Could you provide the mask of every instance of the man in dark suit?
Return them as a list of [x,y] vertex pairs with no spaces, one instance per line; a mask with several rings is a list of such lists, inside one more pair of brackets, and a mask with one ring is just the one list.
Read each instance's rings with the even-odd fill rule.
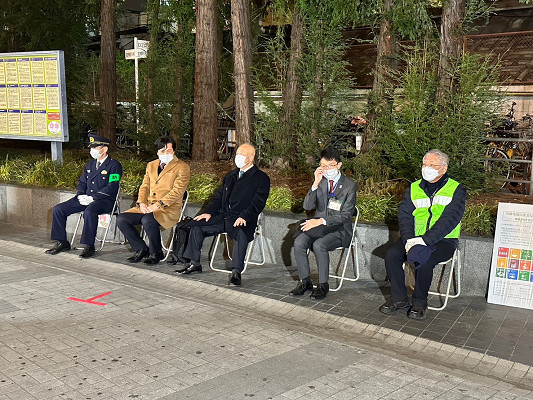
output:
[[90,153],[93,159],[86,164],[78,182],[76,196],[65,202],[56,205],[53,209],[53,217],[51,239],[56,241],[55,245],[46,251],[47,254],[54,254],[71,249],[71,244],[67,241],[66,230],[66,222],[69,215],[83,211],[84,224],[81,239],[84,248],[79,257],[84,258],[92,257],[95,253],[95,241],[99,214],[111,213],[119,188],[119,184],[122,174],[122,167],[119,162],[110,158],[107,153],[110,141],[106,138],[90,133],[89,140]]
[[[321,154],[320,165],[314,172],[315,179],[304,200],[303,206],[305,210],[316,210],[314,218],[307,220],[300,225],[301,232],[296,238],[294,244],[294,252],[300,280],[296,288],[288,294],[295,296],[303,295],[307,290],[312,290],[311,299],[323,299],[329,291],[329,251],[341,246],[348,247],[352,236],[352,218],[355,208],[357,187],[356,183],[340,172],[342,165],[340,151],[331,147],[323,150]],[[313,290],[313,284],[310,277],[310,269],[308,255],[310,248],[315,254],[319,276],[318,285]]]
[[254,165],[255,149],[251,144],[243,144],[237,149],[235,163],[238,168],[231,171],[225,176],[222,185],[215,194],[203,213],[195,217],[193,222],[189,223],[190,229],[188,243],[183,256],[191,261],[182,268],[175,271],[179,274],[202,273],[202,267],[200,261],[202,245],[205,237],[216,235],[223,232],[227,232],[230,238],[234,240],[232,273],[230,282],[235,285],[241,285],[241,273],[244,267],[247,246],[249,242],[253,240],[259,214],[263,211],[270,191],[270,180],[268,176]]

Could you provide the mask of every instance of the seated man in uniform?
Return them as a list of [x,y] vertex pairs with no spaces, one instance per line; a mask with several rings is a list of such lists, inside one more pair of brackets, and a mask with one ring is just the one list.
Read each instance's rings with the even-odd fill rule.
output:
[[[401,237],[387,251],[385,258],[385,265],[388,277],[391,283],[391,299],[379,308],[381,312],[388,315],[407,310],[407,317],[420,320],[426,318],[427,300],[435,265],[451,258],[457,248],[460,231],[460,223],[465,210],[466,192],[465,188],[446,174],[448,167],[449,159],[447,155],[438,149],[428,151],[423,159],[422,170],[422,179],[414,182],[406,191],[399,209],[398,218]],[[410,304],[406,288],[403,265],[408,258],[415,263],[415,287]]]
[[[312,290],[310,297],[317,300],[324,298],[329,290],[329,251],[341,246],[345,247],[349,246],[352,235],[352,218],[355,208],[357,187],[356,183],[340,172],[342,166],[341,155],[338,149],[328,147],[321,152],[320,166],[314,171],[314,181],[304,200],[303,206],[305,210],[316,210],[314,217],[301,224],[301,230],[294,243],[294,252],[300,280],[296,288],[289,293],[292,297],[302,295],[308,290]],[[318,286],[314,289],[311,279],[308,252],[311,248],[315,254],[319,276]]]
[[[174,153],[176,145],[175,140],[167,135],[159,138],[155,143],[155,149],[159,158],[147,164],[145,176],[139,190],[136,206],[119,215],[117,221],[118,227],[130,244],[135,254],[126,260],[132,263],[136,263],[146,258],[143,262],[147,264],[157,264],[164,258],[161,241],[161,228],[168,229],[174,226],[180,218],[183,202],[183,196],[190,179],[190,166],[177,158]],[[134,225],[142,225],[148,237],[149,246],[144,242]]]
[[254,164],[255,148],[249,144],[242,144],[237,150],[235,160],[236,168],[229,172],[224,178],[223,183],[207,206],[204,213],[197,216],[188,225],[190,229],[188,242],[183,256],[191,261],[182,268],[175,271],[179,274],[202,273],[202,267],[200,261],[202,245],[205,237],[216,235],[223,232],[227,232],[230,238],[235,242],[232,255],[233,263],[232,273],[230,282],[235,285],[241,285],[241,272],[243,271],[248,243],[253,240],[259,214],[263,211],[270,191],[270,180],[267,174],[257,168]]
[[53,210],[53,217],[51,239],[57,241],[55,245],[45,252],[52,255],[71,249],[71,244],[67,241],[66,230],[66,222],[69,215],[83,211],[84,224],[81,239],[81,243],[85,245],[80,257],[85,258],[92,257],[95,253],[95,241],[99,214],[111,213],[119,188],[119,184],[122,174],[122,167],[119,162],[109,157],[107,153],[110,141],[106,138],[90,133],[89,140],[90,153],[93,159],[86,164],[77,186],[77,195],[71,199],[55,206]]

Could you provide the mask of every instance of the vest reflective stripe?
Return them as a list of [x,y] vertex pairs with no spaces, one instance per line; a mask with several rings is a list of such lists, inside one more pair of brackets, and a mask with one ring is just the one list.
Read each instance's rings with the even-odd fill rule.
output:
[[[460,184],[452,179],[448,179],[446,183],[435,195],[432,202],[420,186],[421,180],[411,183],[411,199],[415,207],[413,214],[415,225],[415,235],[420,236],[424,235],[429,227],[430,229],[442,215],[446,206],[451,202],[456,189]],[[448,238],[458,238],[460,234],[460,222],[449,234],[444,237]]]

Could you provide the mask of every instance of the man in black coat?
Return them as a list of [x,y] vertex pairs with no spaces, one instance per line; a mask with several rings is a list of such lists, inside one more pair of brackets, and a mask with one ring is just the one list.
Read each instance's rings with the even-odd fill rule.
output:
[[182,268],[175,271],[179,274],[202,273],[202,267],[200,261],[202,245],[205,237],[212,236],[225,232],[234,240],[232,274],[230,282],[235,285],[241,285],[241,274],[243,270],[248,243],[253,240],[259,214],[263,211],[270,191],[270,180],[268,176],[254,165],[255,149],[251,144],[243,144],[237,149],[235,163],[238,168],[231,171],[224,177],[223,184],[217,191],[203,213],[195,217],[193,222],[189,223],[190,230],[188,243],[183,256],[191,261]]
[[116,199],[122,174],[122,167],[119,162],[109,157],[107,153],[110,143],[109,139],[90,133],[89,140],[90,153],[93,159],[86,164],[78,182],[76,196],[65,202],[56,205],[53,209],[53,218],[51,234],[51,239],[56,241],[55,245],[46,251],[47,254],[56,254],[60,252],[70,250],[71,246],[67,239],[66,232],[66,225],[67,217],[74,213],[83,212],[84,224],[81,239],[81,243],[85,245],[80,257],[85,258],[92,257],[95,253],[94,244],[97,230],[98,216],[102,214],[107,214],[111,212]]

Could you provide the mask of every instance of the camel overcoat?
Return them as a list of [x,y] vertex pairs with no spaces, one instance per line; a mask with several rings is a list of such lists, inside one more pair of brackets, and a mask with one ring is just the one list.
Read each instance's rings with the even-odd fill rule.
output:
[[154,217],[163,229],[168,229],[175,225],[179,220],[183,202],[183,195],[188,185],[190,177],[190,169],[189,165],[174,156],[159,175],[159,159],[152,161],[147,164],[145,176],[139,190],[137,202],[137,206],[125,211],[132,213],[141,213],[138,204],[143,203],[150,205],[156,203],[161,207],[154,212]]

